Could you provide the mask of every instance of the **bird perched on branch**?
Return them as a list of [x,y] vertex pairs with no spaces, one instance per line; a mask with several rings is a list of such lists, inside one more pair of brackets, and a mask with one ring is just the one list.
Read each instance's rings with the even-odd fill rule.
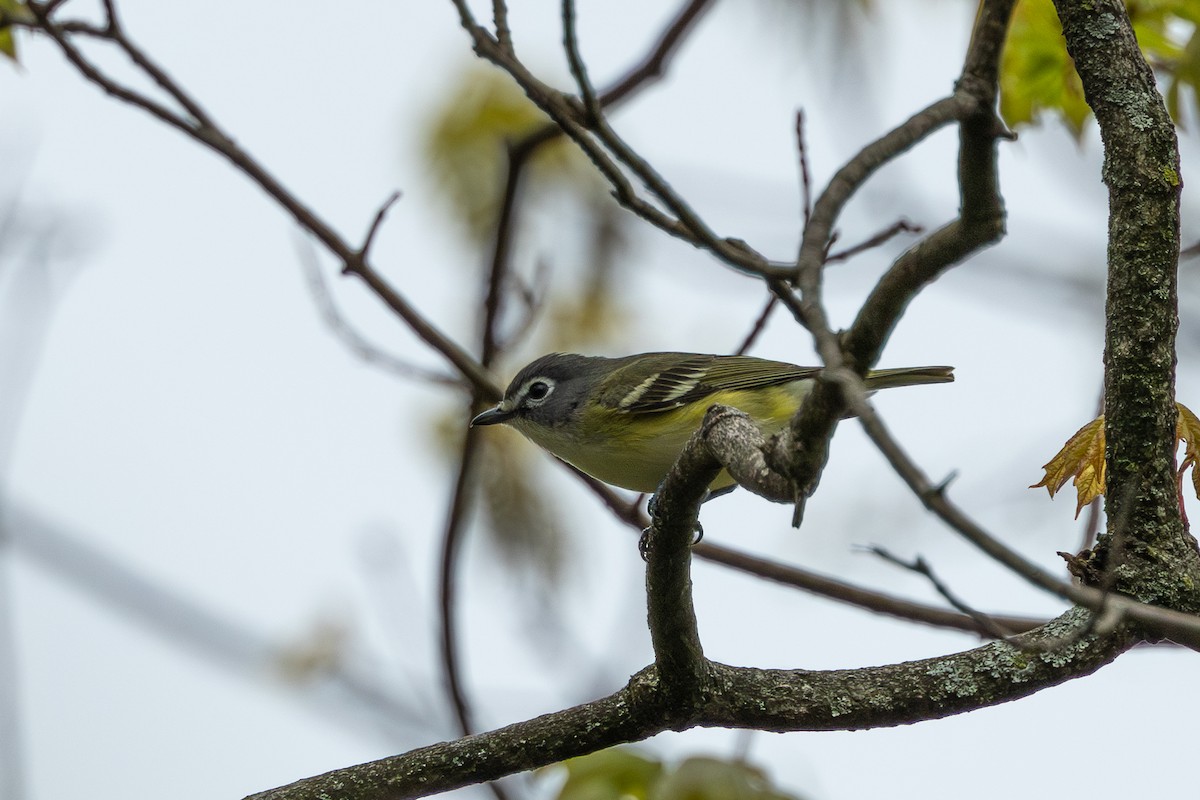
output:
[[[710,406],[722,404],[744,411],[767,437],[783,429],[814,385],[820,369],[747,356],[654,352],[615,358],[556,353],[542,356],[522,369],[510,383],[500,404],[474,417],[471,426],[506,423],[557,457],[608,484],[640,492],[655,492]],[[951,366],[930,366],[873,370],[864,377],[867,390],[954,381]],[[724,470],[710,486],[712,492],[731,488],[735,482]]]

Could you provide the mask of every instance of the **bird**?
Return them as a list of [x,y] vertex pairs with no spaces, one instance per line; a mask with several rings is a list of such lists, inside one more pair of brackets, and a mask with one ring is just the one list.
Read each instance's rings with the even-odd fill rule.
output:
[[[506,424],[553,455],[606,484],[649,494],[657,489],[711,406],[721,404],[744,411],[766,437],[783,429],[813,386],[821,367],[807,367],[745,355],[723,355],[677,352],[652,352],[613,358],[556,352],[535,359],[516,374],[498,404],[472,418],[470,426]],[[944,365],[871,370],[864,379],[868,391],[892,387],[953,382],[953,368]],[[713,494],[737,488],[734,479],[724,470],[708,487]]]

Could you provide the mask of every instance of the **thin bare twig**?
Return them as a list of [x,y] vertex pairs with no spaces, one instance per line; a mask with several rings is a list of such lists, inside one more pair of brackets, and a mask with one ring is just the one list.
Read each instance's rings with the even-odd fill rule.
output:
[[[27,5],[35,20],[35,27],[47,34],[85,78],[112,96],[149,114],[217,153],[261,188],[342,262],[346,273],[356,275],[428,345],[443,356],[479,391],[491,399],[498,399],[500,394],[491,377],[467,352],[431,323],[377,273],[364,258],[363,248],[352,246],[225,133],[191,96],[145,53],[129,39],[116,17],[110,14],[107,27],[99,28],[82,23],[58,23],[50,19],[46,5],[32,2]],[[109,41],[124,53],[173,100],[187,112],[185,116],[107,76],[70,41],[69,35],[80,33]]]
[[361,260],[365,262],[368,258],[370,248],[374,241],[376,235],[387,213],[390,209],[401,197],[401,193],[397,191],[391,194],[379,208],[370,226],[362,244],[359,249],[359,256]]
[[387,352],[370,342],[341,314],[323,277],[321,268],[310,242],[305,240],[297,242],[299,261],[306,277],[313,301],[318,313],[329,328],[347,348],[364,361],[387,370],[400,377],[461,389],[469,387],[462,378],[418,366]]
[[[443,670],[447,678],[447,687],[463,736],[475,733],[470,706],[463,681],[457,649],[458,631],[456,609],[458,596],[456,579],[462,540],[466,532],[466,506],[476,484],[474,474],[481,444],[475,429],[468,429],[461,453],[460,463],[443,540],[442,558],[440,566],[440,593],[439,614],[442,636]],[[480,332],[480,363],[485,369],[491,367],[501,352],[498,330],[507,280],[510,270],[521,184],[530,151],[509,148],[507,170],[494,239],[492,256],[481,300],[484,311]],[[497,800],[507,800],[506,791],[497,783],[491,782],[489,788]],[[487,398],[476,391],[468,410],[472,414]]]
[[155,63],[149,58],[145,52],[128,37],[116,12],[115,5],[111,0],[105,0],[104,5],[106,16],[108,38],[119,46],[135,64],[190,115],[196,128],[220,134],[213,120],[205,110]]
[[[591,115],[578,99],[563,95],[537,78],[520,62],[507,55],[488,31],[479,25],[465,0],[453,0],[463,27],[471,35],[476,53],[509,73],[528,95],[581,149],[613,187],[618,202],[651,224],[672,235],[704,248],[735,269],[759,276],[781,276],[788,273],[772,265],[767,259],[744,243],[719,237],[655,169],[638,154],[613,130],[603,115]],[[670,213],[641,197],[621,167],[628,169]]]
[[[961,77],[953,94],[937,101],[863,149],[838,171],[816,202],[803,238],[792,277],[801,294],[794,304],[780,287],[771,286],[810,332],[820,359],[831,376],[847,367],[861,377],[873,365],[911,298],[944,270],[998,238],[1003,232],[1003,210],[997,187],[995,143],[1001,129],[994,115],[999,55],[1014,0],[992,0],[981,5]],[[850,198],[875,171],[951,121],[960,123],[959,177],[961,202],[960,217],[911,248],[888,270],[867,299],[850,329],[841,337],[832,331],[823,303],[822,284],[835,221]],[[793,525],[801,523],[805,498],[815,490],[828,457],[830,438],[847,405],[839,380],[821,380],[807,397],[776,446],[775,462],[786,465],[797,491]]]
[[857,191],[877,170],[944,126],[959,121],[977,109],[977,100],[972,96],[957,93],[932,103],[886,134],[865,147],[836,173],[814,204],[811,221],[806,229],[793,277],[801,287],[817,282],[829,238],[836,220],[845,206]]
[[919,555],[911,561],[905,561],[879,545],[872,545],[864,549],[895,565],[924,576],[934,588],[951,606],[971,618],[992,638],[1007,640],[1013,635],[1013,631],[1007,629],[985,614],[978,611],[962,600],[938,577],[925,559]]
[[[713,0],[690,0],[681,9],[658,37],[653,47],[636,67],[631,69],[611,86],[601,91],[598,96],[599,105],[603,108],[610,109],[617,107],[660,79],[666,74],[670,60],[678,51],[687,35],[713,4]],[[516,146],[536,149],[547,142],[564,135],[562,127],[552,121],[528,136]]]
[[[536,133],[507,149],[507,169],[483,303],[484,317],[481,332],[481,365],[486,368],[492,365],[501,348],[497,329],[500,318],[506,280],[509,274],[514,234],[517,224],[520,187],[530,158],[540,145],[554,137]],[[456,597],[454,575],[457,570],[457,556],[464,527],[463,494],[471,482],[470,474],[477,447],[470,433],[463,449],[458,477],[443,541],[441,609],[443,652],[443,665],[451,698],[464,733],[472,732],[471,714],[459,672],[454,607]],[[627,77],[613,94],[603,101],[597,98],[589,82],[576,42],[573,4],[567,0],[563,6],[565,38],[576,76],[589,107],[598,115],[601,101],[613,103],[629,96],[662,68],[667,56],[677,45],[690,22],[675,25],[668,32],[669,42],[660,43],[645,63]],[[494,12],[500,47],[512,55],[511,39],[507,35],[507,9],[499,2]],[[694,19],[699,11],[692,11],[688,19]],[[493,792],[503,791],[493,785]]]
[[748,352],[765,329],[767,321],[779,302],[779,297],[772,293],[746,336],[735,351],[736,355],[743,355]]
[[696,24],[713,5],[713,0],[691,0],[682,6],[680,10],[659,36],[655,45],[641,62],[599,95],[599,103],[604,108],[612,108],[658,80],[664,75],[670,59],[675,53]]
[[502,341],[496,342],[497,351],[513,351],[532,331],[542,309],[547,290],[547,280],[548,268],[545,260],[538,260],[532,278],[528,284],[511,272],[510,278],[515,287],[512,291],[516,296],[521,307],[519,318],[506,333]]
[[[850,346],[856,333],[862,338],[864,328],[872,334],[864,338],[876,347],[870,359],[854,358],[851,367],[862,375],[869,368],[907,301],[924,283],[915,283],[887,296],[894,304],[865,315],[872,299],[882,295],[877,286],[847,335],[846,345],[832,330],[822,300],[822,272],[831,238],[833,222],[856,189],[878,168],[942,126],[960,118],[976,107],[974,98],[957,93],[935,103],[862,150],[836,174],[814,205],[813,215],[805,231],[793,276],[801,294],[797,300],[780,280],[771,287],[813,337],[816,350],[827,371],[836,372],[846,366],[847,356],[858,352]],[[781,452],[775,459],[789,465],[789,477],[796,483],[793,526],[801,525],[806,498],[814,492],[828,457],[830,439],[846,405],[834,382],[819,381],[813,391],[809,393],[778,446]],[[936,259],[925,267],[933,274],[953,262],[948,259]],[[882,283],[896,276],[894,268],[885,275]]]
[[[614,107],[627,100],[665,74],[670,59],[678,50],[688,33],[711,5],[712,0],[692,0],[683,6],[639,64],[631,69],[612,86],[599,93],[595,100],[600,107]],[[507,147],[508,160],[505,189],[503,193],[493,251],[493,267],[499,258],[507,258],[510,251],[516,215],[515,206],[519,195],[518,188],[523,179],[524,170],[532,157],[541,146],[564,134],[560,126],[552,122]],[[500,345],[496,342],[485,342],[484,352],[485,356]],[[502,299],[500,294],[493,293],[488,296],[498,304]],[[492,277],[504,274],[493,269]],[[507,8],[503,7],[503,16],[507,20]],[[584,85],[591,86],[584,75]],[[532,303],[527,303],[532,316]],[[485,325],[485,332],[494,329]],[[489,305],[489,316],[494,312]],[[573,8],[570,18],[573,25]]]
[[[802,568],[742,552],[710,541],[705,541],[692,546],[692,553],[697,557],[747,574],[865,610],[931,626],[988,635],[968,616],[941,608],[913,602],[874,590],[864,588]],[[650,525],[650,520],[642,511],[641,497],[630,500],[608,486],[564,462],[560,462],[591,489],[617,519],[639,534]],[[1020,632],[1029,631],[1045,623],[1040,619],[994,614],[990,616],[1009,630]]]
[[477,430],[469,428],[464,437],[442,541],[439,577],[439,612],[440,618],[442,669],[446,682],[447,691],[461,734],[465,736],[475,732],[470,706],[466,698],[459,667],[455,621],[457,561],[468,512],[470,489],[473,485],[473,472],[480,441]]
[[576,10],[574,0],[562,0],[562,9],[563,41],[570,69],[580,93],[588,117],[585,121],[585,125],[590,125],[599,120],[602,112],[595,89],[588,75],[586,65],[580,52],[576,27]]
[[851,409],[868,435],[895,470],[925,506],[950,527],[993,559],[1033,585],[1059,597],[1097,612],[1109,614],[1111,620],[1136,622],[1181,645],[1200,651],[1200,617],[1179,611],[1138,602],[1122,595],[1113,595],[1089,586],[1077,586],[1062,580],[1022,556],[983,528],[947,498],[944,486],[934,485],[893,438],[867,399],[861,381],[851,374],[843,373],[842,381],[858,381],[858,386],[848,388]]
[[[693,547],[693,552],[697,557],[741,571],[759,578],[769,580],[844,604],[857,607],[867,611],[934,627],[973,633],[986,637],[994,637],[993,630],[981,625],[970,615],[904,599],[875,590],[867,589],[808,570],[747,554],[706,541]],[[991,614],[987,616],[1008,631],[1027,632],[1047,623],[1046,619]]]
[[507,154],[506,174],[493,241],[492,254],[483,297],[484,316],[481,327],[481,364],[486,368],[491,368],[500,350],[498,327],[501,314],[507,280],[511,270],[511,258],[516,225],[518,201],[528,159],[531,154],[529,150],[509,148]]
[[923,227],[902,219],[860,243],[840,251],[829,253],[826,258],[826,264],[848,260],[861,253],[881,245],[902,232],[919,233],[923,232]]
[[813,199],[812,194],[811,175],[808,161],[806,139],[804,135],[804,110],[799,110],[796,115],[795,130],[797,142],[798,159],[801,182],[801,197],[803,220],[803,227],[802,231],[806,231],[811,220]]
[[492,0],[493,10],[493,20],[496,31],[496,38],[500,46],[511,56],[516,56],[508,21],[508,10],[506,0]]

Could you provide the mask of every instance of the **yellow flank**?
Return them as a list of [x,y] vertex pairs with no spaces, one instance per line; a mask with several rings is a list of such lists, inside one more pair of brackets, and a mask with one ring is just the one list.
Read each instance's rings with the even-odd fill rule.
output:
[[[672,466],[693,432],[698,429],[709,407],[718,404],[734,407],[748,414],[765,435],[775,434],[786,425],[812,384],[807,380],[779,386],[742,390],[718,391],[698,402],[670,410],[636,414],[636,424],[631,424],[629,412],[596,406],[585,414],[577,431],[569,433],[562,428],[528,424],[517,418],[510,423],[529,439],[603,482],[641,492],[653,492]],[[711,489],[723,488],[735,482],[724,470],[711,485]],[[619,436],[608,435],[613,431],[620,431]]]

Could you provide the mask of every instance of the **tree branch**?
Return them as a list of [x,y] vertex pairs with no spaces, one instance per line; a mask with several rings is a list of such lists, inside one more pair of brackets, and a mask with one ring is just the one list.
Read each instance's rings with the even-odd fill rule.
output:
[[696,726],[748,728],[779,732],[878,728],[940,718],[1024,697],[1072,678],[1092,673],[1137,642],[1123,627],[1103,634],[1088,631],[1088,612],[1076,608],[1046,626],[1009,642],[997,642],[954,655],[879,667],[824,671],[752,669],[704,661],[702,692],[688,694],[690,705],[669,708],[653,666],[636,674],[625,688],[603,699],[492,731],[321,775],[252,796],[249,800],[320,800],[332,796],[354,800],[395,800],[422,797],[532,769],[616,744],[643,739],[662,731]]
[[[973,633],[985,637],[992,637],[992,631],[967,614],[914,602],[880,592],[867,589],[807,570],[751,555],[705,541],[692,547],[696,557],[718,563],[765,580],[769,580],[844,604],[857,607],[867,611],[936,627]],[[1047,620],[987,613],[986,617],[1009,632],[1025,632],[1045,624]]]
[[[620,204],[660,230],[706,250],[731,267],[755,276],[778,277],[788,274],[788,270],[774,266],[763,256],[743,242],[719,237],[657,171],[628,145],[608,124],[603,114],[589,113],[579,99],[559,92],[538,79],[522,63],[505,52],[491,33],[479,25],[465,0],[452,0],[465,30],[471,35],[474,49],[479,56],[509,73],[536,105],[579,146],[614,189],[614,194]],[[624,172],[622,166],[628,169],[670,213],[666,213],[654,204],[642,198]]]
[[[793,311],[813,335],[816,348],[826,368],[834,373],[844,366],[861,376],[873,365],[911,298],[938,275],[1004,234],[1003,205],[998,192],[995,141],[1004,131],[995,117],[998,61],[1014,0],[988,0],[981,5],[962,74],[952,95],[936,102],[866,148],[837,172],[816,202],[800,248],[793,276],[802,296]],[[959,218],[917,243],[893,265],[868,297],[850,329],[840,339],[832,332],[822,302],[822,275],[835,220],[856,190],[878,169],[939,128],[955,120],[960,123],[959,185],[962,203]],[[799,525],[804,499],[814,491],[826,461],[832,433],[848,404],[836,382],[820,380],[775,446],[769,461],[795,481],[797,509],[794,524]]]
[[[1037,587],[1105,616],[1115,624],[1130,622],[1139,625],[1147,639],[1168,638],[1179,644],[1200,651],[1200,616],[1196,616],[1188,604],[1178,608],[1142,602],[1087,586],[1076,585],[1062,580],[1022,556],[980,526],[947,498],[944,486],[934,485],[894,440],[861,391],[856,397],[851,389],[851,408],[869,436],[924,505],[951,528],[995,560]],[[1178,570],[1194,570],[1195,556],[1171,565],[1169,575],[1174,576]]]
[[[115,98],[144,111],[220,155],[257,185],[342,262],[344,273],[357,276],[428,345],[443,356],[482,394],[490,400],[498,400],[501,394],[488,373],[460,346],[435,326],[379,275],[365,257],[371,234],[361,247],[352,246],[223,131],[192,97],[126,35],[109,5],[106,26],[100,28],[84,23],[58,23],[50,19],[52,8],[35,0],[27,5],[35,20],[34,27],[48,35],[85,78]],[[150,98],[119,83],[100,71],[70,40],[72,34],[86,35],[110,42],[127,55],[141,71],[187,112],[185,116]],[[391,201],[379,209],[378,220]]]
[[1099,560],[1105,558],[1119,519],[1124,545],[1121,563],[1115,567],[1117,590],[1177,609],[1200,611],[1200,560],[1194,539],[1184,531],[1175,479],[1176,406],[1174,401],[1175,335],[1178,327],[1177,272],[1180,233],[1179,206],[1182,183],[1175,130],[1158,91],[1153,74],[1142,55],[1123,4],[1115,0],[1082,3],[1055,0],[1067,45],[1100,128],[1104,149],[1103,179],[1109,193],[1108,257],[1105,364],[1106,508],[1109,531],[1098,542]]
[[462,735],[469,735],[475,731],[470,707],[463,684],[459,665],[457,627],[457,571],[458,557],[465,532],[471,492],[475,484],[474,475],[480,442],[477,429],[469,428],[464,437],[442,539],[438,586],[441,667],[450,704]]
[[667,65],[686,37],[713,4],[712,0],[690,0],[683,5],[659,37],[656,44],[640,63],[631,69],[609,88],[600,93],[599,104],[606,109],[616,106],[636,92],[655,82],[666,74]]
[[502,729],[309,779],[254,797],[272,800],[325,797],[331,792],[358,799],[416,797],[495,778],[661,731],[695,726],[748,727],[779,732],[801,730],[844,730],[895,725],[938,718],[1023,697],[1071,678],[1091,673],[1139,641],[1127,625],[1094,626],[1089,611],[1078,607],[1035,631],[959,654],[882,667],[818,672],[737,668],[705,660],[691,603],[688,547],[702,497],[721,468],[708,435],[725,421],[738,421],[740,413],[716,406],[686,447],[658,493],[655,518],[648,533],[648,616],[656,663],[637,674],[625,688],[604,699]]
[[622,690],[605,698],[485,733],[423,747],[407,753],[320,775],[250,796],[247,800],[327,800],[333,796],[342,800],[398,800],[421,797],[492,780],[618,744],[641,740],[665,730],[653,699],[657,691],[657,681],[652,670],[642,670]]
[[[987,631],[981,628],[968,616],[944,609],[914,602],[881,592],[861,587],[811,571],[716,544],[710,540],[694,544],[690,550],[694,556],[747,574],[871,612],[932,626],[969,632],[987,636]],[[638,503],[627,501],[605,484],[567,465],[576,476],[587,485],[621,522],[641,533],[651,523],[642,513]],[[1024,632],[1044,624],[1048,620],[1006,615],[989,614],[991,618],[1013,632]]]
[[910,561],[905,561],[881,546],[868,546],[867,550],[890,563],[925,577],[936,591],[954,608],[966,615],[976,622],[980,629],[986,631],[988,636],[995,639],[1008,639],[1015,632],[1004,627],[989,616],[978,611],[957,596],[937,575],[930,564],[921,555]]

